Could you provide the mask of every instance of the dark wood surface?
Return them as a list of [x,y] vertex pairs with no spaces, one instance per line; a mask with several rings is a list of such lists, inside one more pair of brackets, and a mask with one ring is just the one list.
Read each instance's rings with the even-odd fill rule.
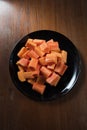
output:
[[[2,0],[0,3],[0,130],[56,130],[87,130],[87,74],[86,76],[87,70],[87,0],[23,0]],[[31,32],[38,30],[42,30],[43,29],[53,30],[62,33],[70,39],[73,40],[72,41],[78,49],[80,53],[82,61],[82,71],[78,81],[74,88],[65,96],[51,102],[37,102],[30,99],[26,97],[19,91],[16,88],[12,82],[9,72],[9,59],[11,52],[15,45],[17,41],[25,35]]]

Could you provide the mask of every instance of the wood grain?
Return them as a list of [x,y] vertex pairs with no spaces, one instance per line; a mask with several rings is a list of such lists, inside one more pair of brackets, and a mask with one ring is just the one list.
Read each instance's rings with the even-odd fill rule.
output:
[[[86,76],[87,70],[87,15],[87,0],[31,0],[24,0],[26,1],[18,0],[2,0],[0,3],[0,130],[32,130],[36,129],[43,130],[85,130],[87,129],[87,74]],[[52,30],[62,33],[66,36],[71,40],[72,40],[75,45],[78,49],[80,53],[82,61],[82,71],[80,75],[79,79],[77,83],[70,93],[63,97],[51,102],[36,102],[28,98],[23,95],[16,89],[11,80],[9,73],[9,58],[12,50],[16,44],[17,41],[25,35],[31,32],[38,30],[43,30],[41,29]]]

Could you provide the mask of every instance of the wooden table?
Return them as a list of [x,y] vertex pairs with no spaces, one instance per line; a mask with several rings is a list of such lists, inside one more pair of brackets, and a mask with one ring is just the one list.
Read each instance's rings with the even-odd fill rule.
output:
[[[86,72],[87,74],[87,0],[31,0],[24,0],[26,1],[18,0],[1,0],[0,3],[0,130],[56,130],[87,130],[87,77]],[[80,53],[82,61],[82,71],[78,81],[74,88],[65,96],[51,102],[37,102],[30,99],[25,96],[19,91],[16,88],[12,82],[9,72],[9,59],[11,52],[15,45],[17,41],[25,35],[31,32],[38,30],[42,30],[44,29],[49,30],[53,30],[61,33],[68,37],[75,45],[78,49]]]

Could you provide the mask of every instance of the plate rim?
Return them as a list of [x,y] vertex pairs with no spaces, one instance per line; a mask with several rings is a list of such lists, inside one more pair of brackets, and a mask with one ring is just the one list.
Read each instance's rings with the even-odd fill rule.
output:
[[[72,90],[72,89],[75,85],[81,72],[81,66],[82,66],[80,54],[77,48],[70,39],[63,34],[59,32],[51,30],[36,30],[38,31],[34,31],[29,33],[25,35],[16,42],[15,45],[12,50],[10,54],[9,63],[9,68],[10,76],[12,80],[13,83],[19,91],[21,91],[22,94],[29,97],[34,100],[43,101],[49,101],[54,99],[61,95],[64,95],[68,93],[68,92]],[[42,31],[46,32],[45,31],[47,32],[56,33],[62,36],[70,41],[76,50],[76,51],[78,55],[79,62],[78,71],[76,74],[77,74],[72,86],[72,87],[65,92],[62,91],[62,93],[63,94],[59,93],[61,94],[58,94],[52,98],[50,99],[51,98],[46,99],[48,98],[44,99],[43,100],[43,95],[41,96],[42,98],[40,99],[36,98],[38,99],[35,98],[37,97],[33,98],[29,95],[26,95],[26,93],[22,91],[22,90],[17,87],[16,82],[16,80],[14,83],[13,75],[12,77],[10,70],[11,72],[10,68],[11,64],[11,58],[12,54],[14,51],[16,47],[19,43],[21,41],[26,37],[30,37],[28,36],[34,33],[41,32]],[[66,89],[66,88],[67,87],[63,88]]]

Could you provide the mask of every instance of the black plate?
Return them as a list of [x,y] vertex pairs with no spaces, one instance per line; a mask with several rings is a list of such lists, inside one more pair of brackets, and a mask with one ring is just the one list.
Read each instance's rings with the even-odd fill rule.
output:
[[[63,35],[59,33],[54,31],[45,30],[41,30],[39,31],[33,32],[25,36],[19,41],[17,43],[11,54],[9,62],[9,68],[11,77],[13,82],[18,89],[25,95],[35,100],[46,101],[54,99],[60,95],[63,95],[70,91],[71,89],[75,84],[78,78],[80,71],[80,67],[81,61],[79,56],[78,51],[72,42],[67,38]],[[17,73],[18,69],[16,63],[19,58],[18,59],[17,54],[21,47],[24,46],[28,38],[37,39],[43,39],[47,40],[54,39],[54,41],[58,41],[59,43],[60,48],[66,50],[68,53],[68,60],[67,62],[68,68],[64,75],[62,77],[60,81],[56,87],[52,87],[49,85],[48,84],[44,93],[44,95],[41,95],[36,92],[32,90],[32,86],[29,83],[25,82],[20,82],[17,76]]]

